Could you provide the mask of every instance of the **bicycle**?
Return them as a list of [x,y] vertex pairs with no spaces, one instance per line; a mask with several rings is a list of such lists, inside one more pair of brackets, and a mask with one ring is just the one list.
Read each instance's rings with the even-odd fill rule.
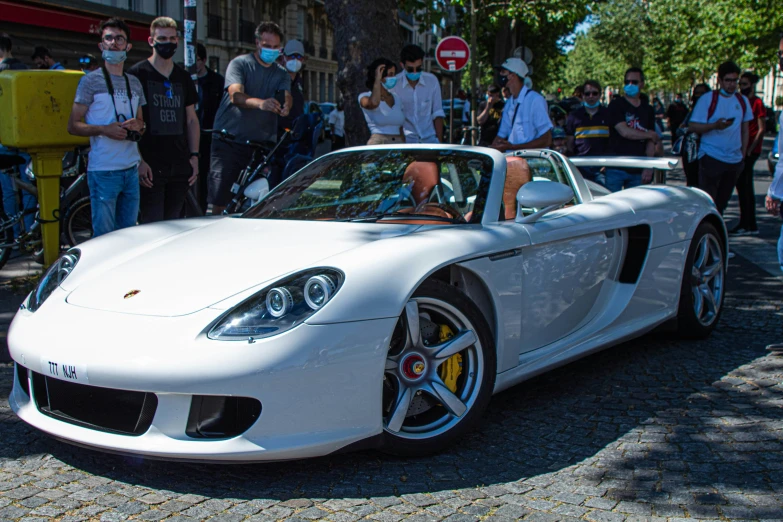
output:
[[[60,206],[54,217],[60,221],[61,242],[73,247],[92,237],[91,210],[86,171],[86,148],[67,153],[63,160],[63,174],[61,180]],[[43,258],[43,252],[41,232],[41,224],[45,222],[38,214],[38,206],[26,208],[22,205],[24,192],[37,197],[38,191],[34,181],[35,177],[32,166],[28,165],[26,175],[31,181],[25,181],[16,169],[5,170],[5,174],[11,176],[17,201],[22,209],[10,218],[4,211],[0,211],[0,269],[6,264],[14,247],[23,252],[31,253],[36,261],[41,262]],[[25,218],[32,215],[36,216],[32,224],[28,225]],[[19,235],[14,239],[14,229],[18,225],[20,230]]]
[[[231,192],[235,195],[223,211],[224,216],[242,211],[249,198],[245,192],[248,187],[261,176],[268,181],[273,157],[275,153],[286,140],[290,134],[288,128],[277,142],[258,142],[250,140],[244,141],[237,140],[236,136],[223,129],[219,130],[212,129],[203,131],[208,132],[220,139],[252,147],[254,149],[251,159],[247,165],[240,173],[236,182],[232,185]],[[261,153],[263,157],[258,160]]]

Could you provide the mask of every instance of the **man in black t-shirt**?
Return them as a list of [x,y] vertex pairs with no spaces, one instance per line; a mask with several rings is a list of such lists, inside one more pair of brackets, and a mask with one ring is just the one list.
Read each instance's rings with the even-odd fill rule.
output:
[[[639,96],[644,84],[644,75],[641,69],[633,67],[626,71],[624,81],[624,96],[614,99],[608,107],[610,132],[610,154],[617,156],[646,156],[654,154],[655,146],[661,141],[655,130],[655,117],[653,107]],[[652,180],[652,171],[648,169],[644,171],[637,169],[606,169],[606,187],[613,192],[647,183]]]
[[172,18],[160,17],[153,20],[148,44],[154,49],[151,57],[133,66],[128,73],[137,77],[143,86],[147,103],[143,108],[143,116],[148,128],[139,145],[143,161],[139,168],[141,188],[140,214],[143,223],[179,218],[189,187],[196,182],[199,172],[199,149],[200,127],[195,108],[198,96],[194,83],[187,72],[172,61],[178,45],[177,24]]

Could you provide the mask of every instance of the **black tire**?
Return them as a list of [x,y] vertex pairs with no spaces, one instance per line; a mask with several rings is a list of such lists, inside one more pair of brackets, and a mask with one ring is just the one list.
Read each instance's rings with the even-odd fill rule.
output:
[[[471,300],[452,286],[433,280],[424,282],[413,294],[397,324],[388,352],[384,376],[384,395],[381,414],[383,418],[382,451],[401,456],[421,456],[441,451],[478,424],[491,398],[496,376],[496,357],[494,341],[484,317]],[[412,340],[408,327],[411,321],[410,316],[418,323],[419,339]],[[433,335],[439,336],[433,345]]]
[[68,244],[73,247],[93,237],[93,232],[91,218],[91,205],[90,196],[78,199],[70,206],[63,221],[63,225],[64,231]]
[[703,221],[697,229],[691,242],[683,272],[677,319],[678,336],[682,338],[695,339],[703,339],[709,336],[719,321],[722,312],[725,295],[726,271],[726,247],[723,236],[714,225]]

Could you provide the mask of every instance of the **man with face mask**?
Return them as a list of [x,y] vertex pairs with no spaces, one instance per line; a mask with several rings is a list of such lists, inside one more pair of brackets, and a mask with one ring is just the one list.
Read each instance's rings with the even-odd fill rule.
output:
[[[649,151],[648,145],[656,145],[660,143],[660,138],[655,130],[655,114],[653,108],[641,94],[644,84],[644,73],[639,67],[632,67],[627,70],[624,77],[624,95],[613,100],[608,106],[610,134],[609,151],[611,155],[622,156],[647,156]],[[652,180],[652,171],[648,170],[645,174],[639,169],[606,169],[605,174],[606,188],[614,192],[627,188],[637,187]]]
[[278,137],[282,136],[286,129],[292,129],[294,125],[295,120],[304,113],[305,98],[303,88],[302,71],[307,60],[303,44],[297,40],[291,40],[287,42],[279,60],[280,65],[284,67],[288,73],[291,81],[290,91],[292,100],[292,104],[289,112],[287,116],[278,116]]
[[261,22],[255,33],[257,51],[253,53],[239,56],[230,62],[226,74],[225,90],[215,120],[214,129],[224,129],[236,137],[236,142],[215,138],[212,144],[212,155],[208,199],[213,206],[213,214],[221,213],[232,197],[231,187],[236,181],[240,172],[248,163],[252,157],[254,149],[241,143],[250,140],[259,142],[276,141],[279,116],[288,116],[292,103],[290,75],[276,63],[279,57],[283,34],[279,26],[272,22]]
[[519,58],[509,58],[501,66],[499,81],[501,87],[509,87],[511,96],[505,104],[498,134],[490,146],[502,152],[524,149],[546,148],[552,145],[552,131],[553,125],[549,117],[547,103],[543,96],[525,86],[524,79],[528,74],[528,68],[525,62]]
[[699,151],[699,187],[711,196],[719,212],[723,214],[732,194],[739,175],[742,171],[749,141],[749,123],[753,118],[749,100],[737,90],[741,70],[734,62],[725,62],[718,67],[718,80],[720,89],[700,98],[694,109],[689,124],[689,130],[701,136]]
[[[569,113],[565,128],[568,153],[573,156],[601,156],[606,155],[609,147],[610,130],[608,109],[601,104],[602,90],[600,83],[594,80],[588,80],[581,88],[582,106]],[[604,184],[605,180],[600,168],[594,167],[579,167],[584,178]]]
[[134,65],[128,72],[139,78],[143,86],[148,103],[144,108],[144,118],[148,125],[148,129],[140,144],[141,155],[150,168],[140,170],[141,187],[141,220],[145,223],[180,218],[188,188],[196,182],[199,172],[199,158],[200,128],[195,108],[199,98],[194,83],[187,71],[174,63],[172,59],[177,50],[179,38],[176,21],[167,17],[158,17],[151,23],[148,43],[152,49],[151,57]]
[[68,132],[73,135],[89,137],[91,145],[88,164],[88,182],[90,191],[93,231],[94,237],[116,230],[135,225],[138,216],[140,193],[139,182],[140,156],[137,142],[140,134],[145,132],[142,107],[145,103],[144,91],[138,79],[123,72],[124,63],[131,45],[128,41],[129,28],[123,20],[109,19],[100,24],[101,41],[98,46],[102,53],[105,66],[82,76],[78,86],[68,125]]
[[426,54],[421,47],[411,44],[403,47],[400,58],[402,70],[397,76],[397,82],[393,91],[401,100],[403,112],[405,116],[404,131],[406,143],[439,143],[443,134],[443,123],[445,115],[442,104],[440,81],[431,73],[423,71],[423,61]]

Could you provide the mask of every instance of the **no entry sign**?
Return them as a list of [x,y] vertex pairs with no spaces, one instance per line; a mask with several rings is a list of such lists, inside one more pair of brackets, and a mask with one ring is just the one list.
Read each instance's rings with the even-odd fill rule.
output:
[[440,41],[436,48],[435,54],[436,60],[440,67],[446,71],[453,72],[459,71],[465,67],[470,58],[470,48],[465,40],[456,36],[449,36]]

